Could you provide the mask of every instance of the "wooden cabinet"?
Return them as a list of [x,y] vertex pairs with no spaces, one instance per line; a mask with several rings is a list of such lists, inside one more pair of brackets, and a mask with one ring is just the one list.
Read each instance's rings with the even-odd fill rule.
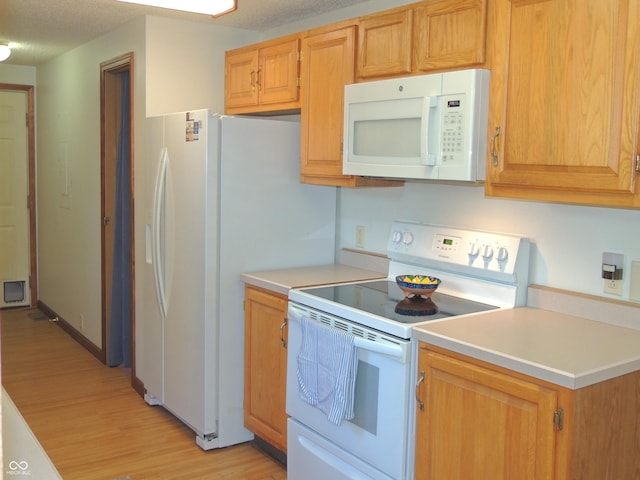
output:
[[358,55],[357,74],[360,79],[411,74],[412,68],[412,29],[413,9],[405,7],[384,13],[375,14],[360,18],[358,28]]
[[417,409],[416,479],[448,480],[473,478],[499,480],[504,479],[533,480],[553,478],[553,455],[555,444],[553,417],[557,402],[557,393],[553,390],[441,354],[421,347],[419,359],[419,375],[424,377],[418,396],[424,400],[424,410]]
[[478,66],[485,63],[487,18],[487,0],[435,0],[417,5],[414,10],[414,36],[413,59],[415,69],[422,72],[467,66]]
[[226,52],[225,75],[225,113],[230,114],[288,111],[299,109],[299,37],[297,36],[285,37],[255,45]]
[[640,133],[640,21],[640,0],[494,0],[489,18],[492,39],[490,53],[492,66],[489,126],[488,165],[486,188],[487,195],[550,201],[622,207],[640,207],[640,189],[638,185],[638,161]]
[[285,453],[287,448],[286,381],[286,340],[287,296],[248,285],[245,288],[245,362],[244,385],[245,389],[244,418],[245,427],[273,446]]
[[482,479],[503,480],[515,479],[524,480],[615,480],[623,478],[636,478],[640,468],[640,459],[636,452],[640,442],[636,429],[640,416],[640,371],[577,390],[571,390],[432,346],[421,342],[419,356],[419,383],[416,388],[416,400],[424,403],[422,410],[418,404],[416,418],[416,479],[444,480]]
[[343,139],[343,120],[344,86],[355,81],[355,51],[356,25],[346,25],[336,29],[320,29],[309,32],[302,40],[301,75],[302,79],[301,118],[301,182],[314,184],[350,187],[363,186],[402,185],[402,183],[347,175],[342,175]]
[[358,66],[357,71],[358,80],[413,74],[418,74],[446,69],[476,66],[483,66],[485,62],[487,27],[487,0],[437,0],[424,2],[359,18]]

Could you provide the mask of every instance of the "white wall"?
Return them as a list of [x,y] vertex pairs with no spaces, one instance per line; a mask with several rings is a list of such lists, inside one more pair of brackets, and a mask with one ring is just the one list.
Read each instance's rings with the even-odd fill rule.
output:
[[[134,52],[133,78],[135,131],[142,131],[145,93],[144,78],[144,36],[144,18],[140,18],[107,35],[64,54],[37,68],[38,115],[37,156],[38,176],[37,180],[39,260],[39,298],[98,347],[102,342],[101,323],[101,268],[100,89],[100,64],[128,52]],[[135,143],[134,159],[141,155],[141,145]]]
[[36,79],[36,67],[6,64],[0,63],[0,83],[23,85],[35,85]]
[[[386,253],[386,243],[391,221],[400,219],[519,234],[529,237],[533,242],[530,278],[531,283],[619,299],[629,299],[629,274],[631,261],[640,259],[640,211],[488,198],[484,197],[484,187],[420,183],[414,182],[398,188],[341,189],[339,215],[339,247],[355,248],[355,232],[357,224],[365,227],[365,250],[381,253]],[[626,278],[622,297],[604,294],[601,273],[602,254],[606,251],[624,254]]]
[[175,20],[161,17],[146,17],[146,91],[147,97],[146,116],[154,116],[182,111],[206,108],[222,113],[224,109],[224,89],[225,51],[245,44],[259,41],[261,37],[257,32],[210,25],[209,24]]
[[[134,156],[136,265],[144,265],[145,183],[145,117],[192,109],[208,108],[223,111],[225,51],[261,39],[259,33],[192,22],[155,17],[140,17],[119,29],[62,55],[37,68],[38,117],[39,133],[37,140],[38,168],[39,282],[40,299],[99,347],[102,341],[101,320],[100,116],[100,63],[130,51],[134,51]],[[136,320],[143,321],[145,309],[143,275],[136,275]],[[65,182],[67,170],[70,180]]]

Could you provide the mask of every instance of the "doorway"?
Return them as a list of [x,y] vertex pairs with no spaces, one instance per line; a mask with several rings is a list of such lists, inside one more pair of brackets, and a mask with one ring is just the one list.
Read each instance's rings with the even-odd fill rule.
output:
[[7,308],[25,306],[34,306],[37,300],[37,268],[35,155],[34,87],[28,85],[0,84],[0,286],[0,308]]
[[102,349],[105,355],[105,363],[110,366],[118,366],[131,369],[132,385],[135,377],[134,313],[135,309],[134,282],[134,256],[135,246],[133,214],[134,209],[133,144],[133,53],[129,53],[101,64],[101,164],[102,266]]

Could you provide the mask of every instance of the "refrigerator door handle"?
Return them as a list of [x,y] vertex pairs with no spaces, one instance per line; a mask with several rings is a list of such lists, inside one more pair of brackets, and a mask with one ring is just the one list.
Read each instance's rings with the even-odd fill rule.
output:
[[160,155],[154,188],[153,217],[152,240],[152,253],[154,277],[159,307],[163,318],[166,318],[168,309],[166,297],[165,268],[165,258],[162,246],[163,241],[162,234],[165,217],[164,205],[166,184],[166,178],[169,160],[167,147],[162,147]]

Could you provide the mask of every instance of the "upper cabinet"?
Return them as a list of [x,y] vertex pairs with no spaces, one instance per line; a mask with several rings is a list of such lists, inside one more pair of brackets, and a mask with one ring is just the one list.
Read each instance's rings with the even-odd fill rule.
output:
[[484,65],[486,52],[487,0],[439,0],[419,3],[359,18],[357,78],[362,80],[403,75],[417,74],[446,69]]
[[230,114],[255,113],[294,110],[300,108],[299,97],[299,56],[300,42],[299,37],[295,35],[274,40],[226,52],[225,81],[225,113]]
[[640,0],[494,0],[490,14],[490,31],[494,33],[490,52],[492,64],[487,181],[487,195],[561,202],[621,207],[640,207],[640,189],[637,184],[640,126]]
[[414,41],[413,56],[414,68],[421,72],[449,68],[458,68],[463,66],[482,65],[485,61],[485,53],[487,18],[487,0],[438,0],[418,4],[414,9]]
[[410,74],[412,70],[412,29],[413,9],[405,7],[384,13],[371,15],[360,18],[358,28],[358,52],[357,75],[359,79],[363,79],[379,77]]
[[336,29],[321,29],[308,32],[302,41],[301,74],[302,78],[301,135],[301,182],[306,183],[348,187],[386,185],[399,185],[403,183],[346,175],[342,175],[344,86],[354,82],[355,72],[355,52],[356,26],[347,24]]

